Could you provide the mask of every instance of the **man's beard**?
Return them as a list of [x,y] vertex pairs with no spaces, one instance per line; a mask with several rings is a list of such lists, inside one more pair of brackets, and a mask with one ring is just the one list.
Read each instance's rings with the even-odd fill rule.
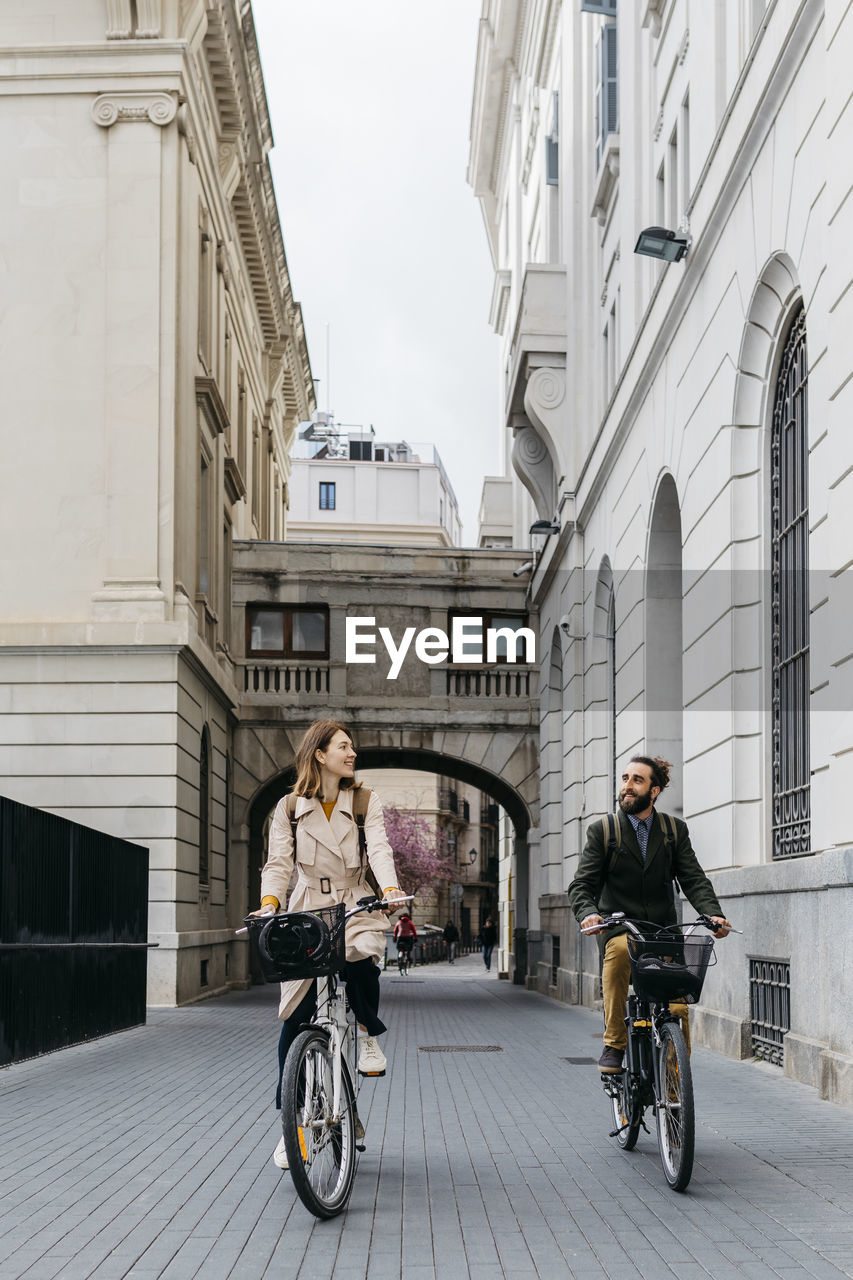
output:
[[642,813],[649,809],[652,803],[651,790],[651,785],[646,793],[635,796],[627,795],[624,793],[620,794],[619,803],[620,807],[625,814],[633,814]]

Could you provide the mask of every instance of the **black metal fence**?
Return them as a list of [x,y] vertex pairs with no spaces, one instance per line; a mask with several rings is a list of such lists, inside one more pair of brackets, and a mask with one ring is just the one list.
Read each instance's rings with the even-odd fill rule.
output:
[[148,850],[59,817],[0,797],[0,1066],[145,1022],[148,880]]
[[[447,960],[448,956],[447,946],[440,935],[425,934],[420,936],[414,945],[412,952],[412,965],[418,965],[428,964]],[[396,963],[397,949],[393,939],[389,938],[386,947],[386,964],[390,965]],[[464,944],[460,941],[456,946],[456,956],[467,955],[474,951],[479,951],[480,947],[469,944]]]

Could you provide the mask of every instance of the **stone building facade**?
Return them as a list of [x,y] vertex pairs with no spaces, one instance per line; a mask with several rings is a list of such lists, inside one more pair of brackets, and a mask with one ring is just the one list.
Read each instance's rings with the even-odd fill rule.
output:
[[[516,475],[515,546],[526,546],[532,520],[552,521],[555,531],[535,540],[529,597],[541,614],[541,797],[540,862],[529,870],[527,980],[566,1000],[592,1002],[598,991],[597,949],[579,935],[564,896],[589,824],[613,807],[616,778],[633,751],[660,753],[675,763],[675,780],[662,805],[687,818],[696,848],[741,936],[723,943],[694,1021],[699,1039],[734,1056],[760,1055],[834,1099],[853,1104],[853,972],[846,961],[853,876],[853,822],[846,799],[853,775],[853,665],[850,661],[853,481],[848,427],[853,369],[849,332],[853,271],[850,203],[853,121],[847,89],[853,14],[840,0],[740,0],[714,5],[675,0],[484,0],[476,67],[469,179],[481,203],[496,271],[491,316],[500,336],[506,473]],[[639,231],[658,225],[693,237],[686,260],[668,265],[633,252]]]
[[151,863],[150,1001],[172,1004],[223,988],[230,979],[233,927],[246,893],[229,902],[229,802],[237,689],[231,616],[231,539],[275,539],[284,535],[291,440],[316,406],[300,309],[293,298],[268,162],[272,137],[250,4],[227,0],[66,0],[62,3],[0,1],[0,133],[7,197],[4,203],[4,334],[0,349],[6,406],[1,427],[7,466],[0,662],[3,793],[149,847]]

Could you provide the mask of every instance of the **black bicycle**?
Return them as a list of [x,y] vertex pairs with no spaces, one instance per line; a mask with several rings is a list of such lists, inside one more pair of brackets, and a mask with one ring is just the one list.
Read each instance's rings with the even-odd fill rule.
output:
[[626,929],[633,994],[629,994],[626,1006],[627,1047],[622,1072],[602,1075],[603,1088],[610,1099],[615,1127],[610,1134],[626,1152],[635,1148],[641,1128],[646,1129],[644,1114],[650,1107],[655,1117],[660,1158],[668,1185],[677,1191],[684,1191],[690,1182],[694,1162],[695,1124],[693,1084],[689,1055],[679,1016],[670,1010],[670,1003],[691,1004],[699,999],[708,966],[713,958],[714,940],[706,934],[694,936],[697,927],[713,932],[719,927],[704,915],[692,923],[662,928],[629,920],[620,912],[604,918],[597,930],[621,925]]
[[401,976],[407,976],[411,965],[412,949],[413,945],[401,945],[398,940],[397,947],[397,956],[398,970]]

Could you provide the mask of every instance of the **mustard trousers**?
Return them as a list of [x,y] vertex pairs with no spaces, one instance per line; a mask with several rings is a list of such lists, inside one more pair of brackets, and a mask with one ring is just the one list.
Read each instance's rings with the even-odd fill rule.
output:
[[[604,1044],[624,1051],[627,1044],[627,1030],[625,1024],[625,1010],[630,978],[630,968],[626,934],[620,934],[608,940],[605,950],[602,977],[605,1023]],[[690,1050],[690,1036],[687,1004],[672,1002],[669,1010],[680,1018],[688,1050]]]

